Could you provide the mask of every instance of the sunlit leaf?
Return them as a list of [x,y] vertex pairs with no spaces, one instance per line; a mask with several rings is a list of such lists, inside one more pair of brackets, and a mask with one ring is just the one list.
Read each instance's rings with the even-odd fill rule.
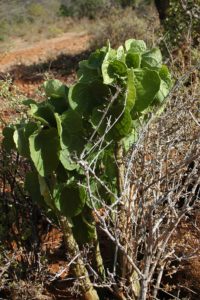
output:
[[46,176],[50,174],[54,171],[55,171],[58,165],[59,161],[59,153],[60,149],[59,140],[57,132],[58,131],[54,128],[49,128],[51,129],[39,130],[35,131],[29,138],[30,152],[31,158],[38,172],[41,176]]

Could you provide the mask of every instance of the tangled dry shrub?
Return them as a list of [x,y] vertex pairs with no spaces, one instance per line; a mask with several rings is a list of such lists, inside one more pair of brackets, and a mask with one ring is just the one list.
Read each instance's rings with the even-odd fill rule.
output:
[[[143,138],[134,151],[133,160],[133,168],[131,181],[133,189],[132,215],[130,210],[128,215],[132,216],[131,223],[135,229],[128,238],[126,231],[127,243],[132,240],[133,246],[137,254],[141,259],[138,263],[141,269],[147,272],[149,263],[149,273],[154,263],[154,273],[149,283],[148,294],[162,300],[169,293],[173,297],[190,297],[186,299],[194,299],[200,292],[198,287],[200,283],[195,282],[198,277],[196,273],[192,274],[191,269],[195,269],[200,252],[197,246],[199,235],[199,223],[195,223],[195,218],[199,219],[200,189],[200,131],[199,92],[198,87],[199,83],[198,70],[191,69],[178,79],[164,112],[151,124]],[[163,273],[168,275],[167,280],[161,280]],[[171,279],[173,273],[178,273],[177,278],[176,275]],[[179,275],[184,273],[184,277]]]
[[109,16],[97,20],[90,30],[93,37],[91,44],[91,49],[101,47],[109,40],[111,41],[113,47],[117,47],[125,42],[129,38],[141,39],[145,40],[148,44],[152,45],[154,42],[155,32],[158,28],[159,24],[158,19],[155,13],[153,6],[149,6],[145,8],[150,10],[149,11],[148,19],[145,12],[134,10],[130,7],[123,9],[110,9]]
[[184,44],[190,41],[193,45],[198,47],[200,40],[199,28],[200,24],[200,0],[195,0],[181,1],[171,0],[168,11],[166,20],[164,22],[164,27],[167,35],[167,39],[171,46],[179,46]]

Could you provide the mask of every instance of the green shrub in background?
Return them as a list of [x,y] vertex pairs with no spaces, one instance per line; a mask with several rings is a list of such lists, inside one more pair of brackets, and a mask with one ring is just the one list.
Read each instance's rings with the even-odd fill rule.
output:
[[87,17],[91,19],[93,19],[104,12],[110,5],[110,1],[108,0],[76,0],[72,1],[68,0],[69,1],[62,1],[62,3],[60,7],[60,11],[61,15],[66,16],[79,17],[77,18]]
[[[149,45],[153,44],[155,36],[155,31],[159,28],[159,23],[157,19],[155,21],[153,15],[150,16],[153,18],[148,19],[144,16],[139,16],[137,11],[129,7],[124,8],[126,9],[118,8],[113,7],[110,11],[109,17],[101,18],[96,21],[90,28],[90,33],[93,37],[90,42],[90,45],[92,49],[97,47],[101,47],[105,44],[107,40],[112,40],[112,46],[117,47],[123,43],[132,36],[137,39],[145,39]],[[152,20],[154,20],[153,25]]]
[[164,27],[167,32],[167,41],[170,45],[175,46],[183,44],[186,42],[188,43],[192,43],[194,46],[199,44],[200,40],[200,0],[192,0],[184,1],[170,0],[170,6],[167,13],[167,17],[164,23]]
[[27,8],[27,13],[32,17],[41,17],[45,15],[45,6],[41,4],[37,3],[31,3]]
[[139,2],[143,2],[142,1],[134,0],[73,0],[75,1],[69,0],[62,0],[61,3],[62,1],[60,8],[60,14],[64,16],[69,16],[82,18],[83,17],[87,17],[91,19],[94,19],[99,16],[106,15],[110,15],[110,9],[114,7],[120,8],[120,7],[124,8],[129,6],[133,6]]

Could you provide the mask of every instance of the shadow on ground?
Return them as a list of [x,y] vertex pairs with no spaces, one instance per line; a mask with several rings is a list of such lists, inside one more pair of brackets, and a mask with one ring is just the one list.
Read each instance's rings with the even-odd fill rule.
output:
[[[58,56],[53,60],[48,60],[38,64],[33,64],[28,66],[26,65],[17,65],[11,68],[8,72],[13,80],[14,81],[19,80],[28,83],[28,82],[35,83],[42,81],[45,77],[45,73],[50,73],[55,76],[58,77],[63,77],[65,78],[76,70],[80,61],[86,59],[91,51],[87,50],[77,55],[71,55],[61,54]],[[0,79],[5,79],[6,74],[4,73],[0,73]]]

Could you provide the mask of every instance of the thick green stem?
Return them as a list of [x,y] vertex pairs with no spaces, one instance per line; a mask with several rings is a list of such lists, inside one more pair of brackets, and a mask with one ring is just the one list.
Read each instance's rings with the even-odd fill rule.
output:
[[105,272],[104,265],[101,253],[100,248],[97,232],[96,233],[94,241],[94,250],[95,262],[97,271],[100,276],[102,280],[105,280],[106,277]]
[[88,272],[81,257],[79,248],[77,243],[73,235],[71,225],[67,218],[62,216],[59,216],[60,223],[61,225],[64,238],[65,245],[67,249],[68,253],[72,259],[76,257],[77,257],[75,261],[72,265],[72,271],[75,277],[79,279],[81,291],[85,300],[99,300],[98,294],[97,293],[92,284],[91,280],[90,280]]
[[128,215],[130,202],[129,195],[125,194],[124,187],[125,168],[124,163],[124,152],[122,143],[118,142],[116,145],[116,150],[115,154],[117,163],[118,171],[118,196],[122,198],[118,207],[119,215],[118,219],[119,228],[121,233],[120,238],[120,242],[126,251],[126,254],[122,253],[119,256],[119,263],[120,273],[122,281],[122,285],[127,284],[131,285],[132,289],[132,294],[133,300],[137,299],[139,295],[140,291],[140,287],[139,278],[137,273],[132,267],[128,261],[127,256],[131,254],[128,248],[128,241],[131,237],[131,233],[129,238],[129,234],[131,229],[130,219]]

